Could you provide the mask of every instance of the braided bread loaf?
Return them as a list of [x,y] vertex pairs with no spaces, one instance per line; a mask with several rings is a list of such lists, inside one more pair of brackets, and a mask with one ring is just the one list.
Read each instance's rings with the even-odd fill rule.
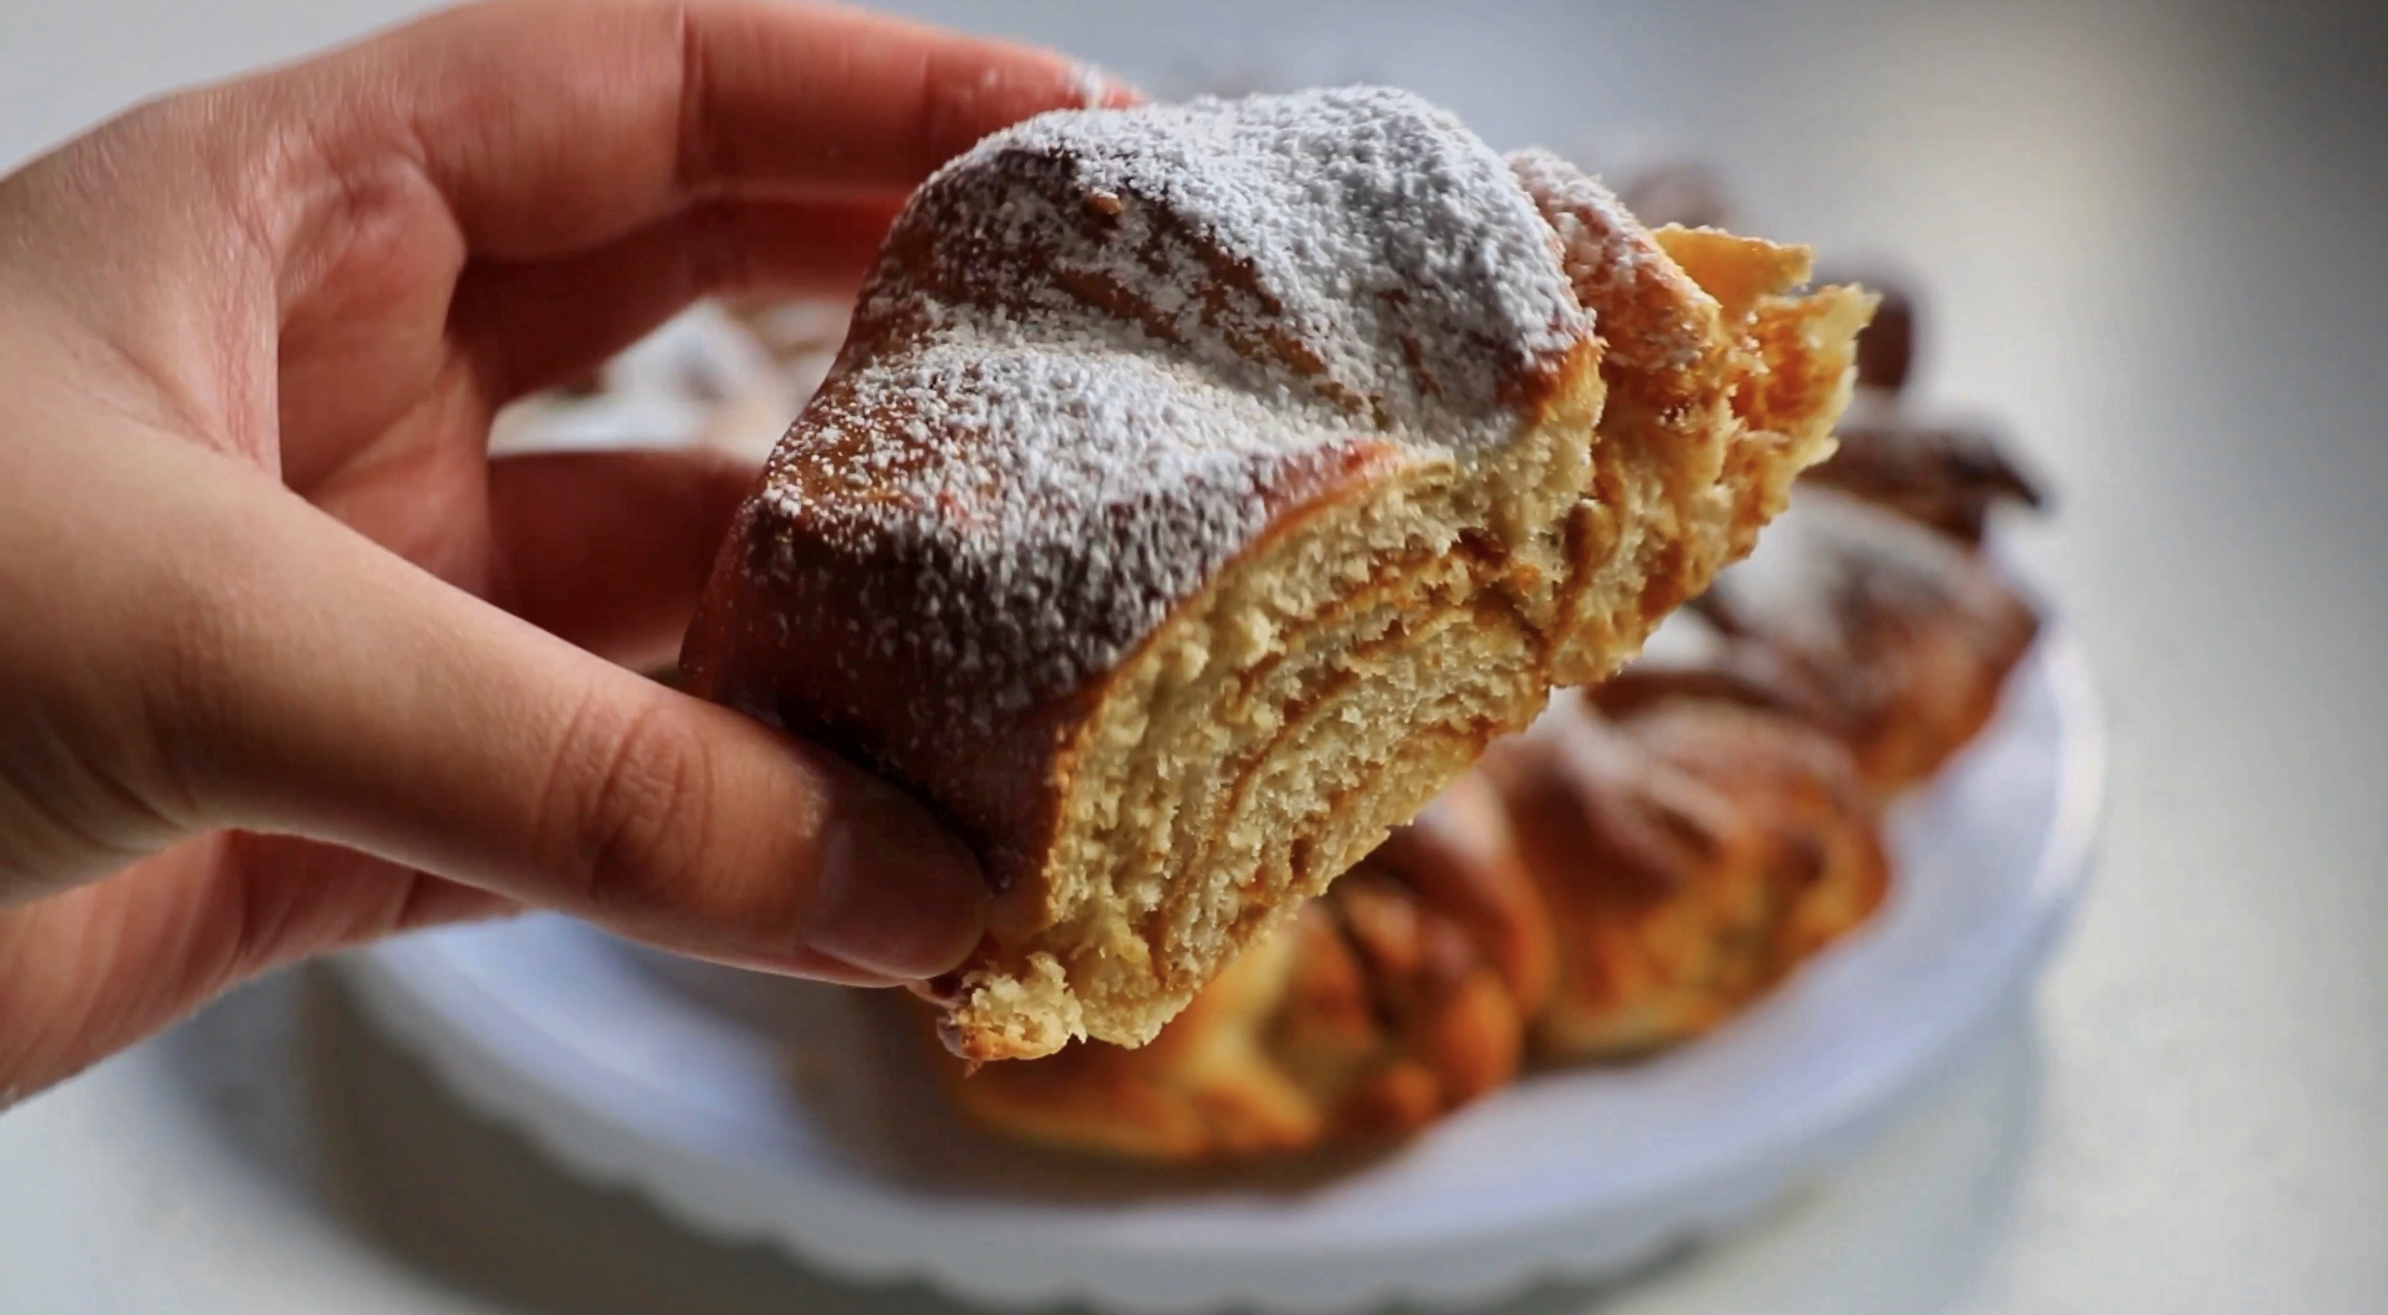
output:
[[1659,620],[1748,547],[1798,471],[1826,453],[1870,299],[1841,287],[1795,296],[1806,253],[1715,233],[1647,233],[1590,179],[1545,154],[1504,160],[1445,113],[1401,92],[1358,89],[1041,117],[987,140],[924,184],[894,228],[831,374],[779,447],[725,547],[683,657],[692,690],[833,743],[916,792],[974,842],[997,894],[989,935],[960,971],[936,985],[951,1048],[974,1061],[1047,1055],[1077,1036],[1145,1043],[1246,945],[1265,939],[1563,684],[1598,679],[1631,655]]
[[[1750,562],[1724,572],[1717,601],[1742,619],[1729,636],[1690,610],[1669,622],[1670,641],[1603,685],[1560,696],[1527,735],[1496,743],[1481,764],[1303,915],[1292,947],[1272,943],[1250,973],[1236,966],[1232,1008],[1214,1008],[1210,992],[1144,1052],[1094,1046],[956,1081],[962,1107],[996,1132],[1145,1160],[1241,1157],[1399,1133],[1482,1091],[1503,1065],[1456,1062],[1470,1056],[1548,1063],[1626,1059],[1690,1039],[1736,1015],[1792,970],[1872,915],[1890,881],[1873,802],[1935,770],[1978,730],[2038,623],[2027,601],[1970,550],[1992,503],[2041,498],[1978,432],[1911,422],[1878,380],[1863,429],[1822,469],[1838,492],[1804,489]],[[1432,928],[1443,970],[1421,972],[1422,956],[1359,953],[1354,912],[1384,900],[1385,873],[1397,874],[1398,926]],[[1508,995],[1451,987],[1496,978]]]

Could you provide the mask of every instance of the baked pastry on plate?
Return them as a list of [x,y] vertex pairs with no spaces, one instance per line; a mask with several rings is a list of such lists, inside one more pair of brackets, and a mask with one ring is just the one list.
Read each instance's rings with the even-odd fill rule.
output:
[[1758,552],[1723,575],[1673,628],[1677,640],[1593,691],[1592,699],[1615,714],[1678,698],[1737,701],[1790,714],[1849,744],[1868,783],[1883,797],[1926,779],[1975,736],[1995,711],[2006,678],[2039,632],[2038,612],[2014,586],[1960,541],[1879,506],[1828,488],[1802,488]]
[[1794,718],[1724,702],[1687,700],[1657,705],[1612,721],[1579,697],[1566,694],[1530,733],[1496,745],[1481,768],[1501,793],[1517,845],[1548,906],[1559,965],[1556,988],[1533,1024],[1534,1051],[1548,1061],[1628,1058],[1689,1039],[1730,1018],[1828,943],[1861,924],[1884,898],[1890,877],[1875,805],[1843,744]]
[[[1502,895],[1455,906],[1427,893],[1381,855],[1365,860],[1291,921],[1237,958],[1147,1045],[1136,1048],[1082,1041],[1053,1056],[974,1069],[950,1059],[945,1068],[956,1104],[974,1121],[1001,1134],[1061,1149],[1145,1162],[1193,1163],[1298,1153],[1329,1144],[1375,1141],[1417,1131],[1448,1111],[1509,1082],[1518,1071],[1535,990],[1548,992],[1548,967],[1498,962],[1477,916],[1504,907]],[[1535,904],[1489,941],[1547,940],[1549,927]],[[1518,869],[1519,894],[1537,899]],[[1478,881],[1480,870],[1446,875]],[[1543,976],[1521,982],[1520,970]]]
[[1048,1055],[1076,1036],[1143,1044],[1243,948],[1275,930],[1466,768],[1493,738],[1531,722],[1555,685],[1597,680],[1632,655],[1657,622],[1751,545],[1797,473],[1826,454],[1870,298],[1847,287],[1795,293],[1809,273],[1806,251],[1707,231],[1645,231],[1595,182],[1551,155],[1498,155],[1446,113],[1394,90],[1353,89],[1141,109],[1052,113],[996,135],[934,175],[895,224],[831,374],[781,444],[728,540],[684,653],[695,691],[830,742],[916,792],[974,843],[997,894],[990,932],[964,968],[938,984],[950,1047],[972,1061]]
[[1169,1163],[1245,1159],[1397,1138],[1513,1080],[1522,1063],[1628,1059],[1702,1034],[1730,1017],[1873,912],[1887,890],[1888,868],[1872,799],[1841,742],[1795,719],[1726,702],[1664,704],[1612,722],[1575,695],[1563,695],[1529,733],[1498,742],[1479,765],[1279,932],[1238,959],[1143,1049],[1080,1042],[1051,1057],[969,1070],[956,1060],[946,1068],[957,1105],[978,1124],[1010,1137],[1103,1157]]

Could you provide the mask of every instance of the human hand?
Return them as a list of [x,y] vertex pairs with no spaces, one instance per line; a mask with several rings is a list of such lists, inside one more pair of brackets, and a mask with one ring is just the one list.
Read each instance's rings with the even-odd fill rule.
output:
[[851,291],[903,196],[936,164],[1006,122],[1107,92],[1059,57],[838,10],[747,0],[508,0],[451,12],[323,58],[138,109],[0,182],[0,1101],[61,1079],[268,965],[404,928],[540,904],[725,963],[879,983],[942,972],[976,941],[986,896],[971,856],[914,804],[828,753],[637,677],[626,665],[669,655],[752,470],[694,453],[485,456],[491,414],[512,397],[580,375],[699,294],[758,285]]

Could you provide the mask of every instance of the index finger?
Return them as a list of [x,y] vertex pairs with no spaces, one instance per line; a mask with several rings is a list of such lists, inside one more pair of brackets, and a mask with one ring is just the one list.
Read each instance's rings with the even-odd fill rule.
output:
[[834,6],[755,0],[500,0],[446,12],[294,71],[315,138],[342,194],[357,195],[351,180],[381,181],[395,162],[417,167],[441,194],[474,254],[519,261],[587,249],[705,198],[733,193],[902,193],[988,132],[1048,109],[1128,102],[1132,94],[1055,52],[965,35]]

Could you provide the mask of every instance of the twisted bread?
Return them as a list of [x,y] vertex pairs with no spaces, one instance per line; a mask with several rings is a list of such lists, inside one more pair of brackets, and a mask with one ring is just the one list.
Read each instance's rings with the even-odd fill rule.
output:
[[[1968,552],[1992,503],[2040,497],[1978,433],[1911,423],[1888,394],[1896,380],[1878,381],[1862,422],[1816,476],[1908,521],[1902,526],[1842,495],[1803,493],[1760,557],[1726,572],[1724,592],[1771,598],[1739,635],[1698,644],[1698,617],[1676,618],[1677,638],[1585,697],[1563,694],[1528,736],[1503,743],[1302,917],[1291,952],[1273,942],[1263,990],[1238,966],[1144,1052],[1104,1047],[982,1073],[963,1089],[965,1107],[1000,1132],[1040,1125],[1044,1141],[1142,1158],[1205,1159],[1304,1149],[1329,1141],[1410,1130],[1421,1115],[1482,1091],[1464,1057],[1509,1054],[1528,1030],[1543,1061],[1622,1059],[1682,1041],[1718,1025],[1878,907],[1889,878],[1870,800],[1937,762],[1975,731],[2034,626],[2024,600]],[[1358,956],[1348,940],[1318,934],[1356,921],[1332,906],[1362,902],[1396,872],[1415,906],[1407,921],[1466,930],[1483,962],[1496,966],[1512,1009],[1449,1007],[1439,1017],[1474,1033],[1425,1052],[1369,1001],[1418,995],[1399,958]],[[1104,1086],[1073,1083],[1070,1064],[1102,1069]],[[1178,1111],[1166,1141],[1151,1136],[1159,1110]],[[1878,781],[1864,781],[1853,754],[1876,764]],[[1375,1083],[1334,1082],[1336,1073],[1377,1075]]]
[[1883,508],[1826,488],[1805,488],[1753,557],[1723,574],[1693,610],[1719,634],[1707,651],[1689,662],[1654,658],[1637,664],[1593,692],[1593,699],[1615,714],[1673,699],[1724,700],[1783,711],[1847,742],[1876,793],[1887,796],[1931,775],[1979,732],[1994,712],[2006,677],[2038,634],[2038,614],[2017,590],[1962,543]]
[[[1524,1048],[1527,1016],[1514,980],[1478,937],[1498,902],[1473,904],[1476,919],[1444,905],[1373,856],[1301,908],[1293,920],[1236,959],[1145,1047],[1132,1049],[1099,1042],[1075,1044],[1050,1057],[971,1070],[955,1060],[946,1069],[956,1104],[975,1121],[1005,1135],[1072,1151],[1151,1162],[1182,1163],[1296,1153],[1331,1143],[1405,1135],[1514,1078]],[[1495,932],[1494,943],[1549,935],[1537,902],[1528,923]],[[1471,839],[1469,855],[1514,865],[1515,857]],[[1479,883],[1484,873],[1472,870],[1458,879]]]
[[1480,769],[1500,790],[1522,853],[1548,904],[1559,960],[1558,984],[1533,1025],[1536,1051],[1550,1060],[1619,1059],[1670,1045],[1714,1028],[1872,912],[1887,890],[1888,866],[1870,796],[1842,744],[1799,721],[1726,703],[1674,702],[1612,722],[1581,699],[1564,695],[1531,733],[1496,745]]
[[1412,825],[1301,910],[1292,926],[1239,958],[1146,1048],[1077,1044],[1048,1059],[949,1072],[959,1107],[1000,1133],[1076,1151],[1162,1163],[1247,1158],[1409,1133],[1511,1080],[1529,1047],[1546,1060],[1621,1059],[1684,1040],[1714,1027],[1872,912],[1888,881],[1872,805],[1843,746],[1801,722],[1729,704],[1671,704],[1617,723],[1564,696],[1528,735],[1502,741]]
[[1971,550],[1981,544],[1992,509],[2011,503],[2038,510],[2047,502],[2042,490],[1989,433],[1978,427],[1920,421],[1907,413],[1893,394],[1882,388],[1863,388],[1838,427],[1839,446],[1833,456],[1809,473],[1808,484],[1828,486],[1883,507],[1911,521],[1950,536]]
[[1530,722],[1553,684],[1601,677],[1754,537],[1795,473],[1825,453],[1868,299],[1844,288],[1793,298],[1806,253],[1718,235],[1649,235],[1591,181],[1548,156],[1504,161],[1447,115],[1403,93],[1360,89],[1140,110],[1051,114],[990,139],[926,183],[895,226],[832,374],[780,446],[725,549],[684,655],[692,689],[835,743],[921,794],[976,844],[998,895],[989,935],[969,963],[937,987],[954,1051],[976,1060],[1048,1055],[1073,1037],[1147,1041],[1239,950],[1284,921],[1464,769],[1493,737]]

